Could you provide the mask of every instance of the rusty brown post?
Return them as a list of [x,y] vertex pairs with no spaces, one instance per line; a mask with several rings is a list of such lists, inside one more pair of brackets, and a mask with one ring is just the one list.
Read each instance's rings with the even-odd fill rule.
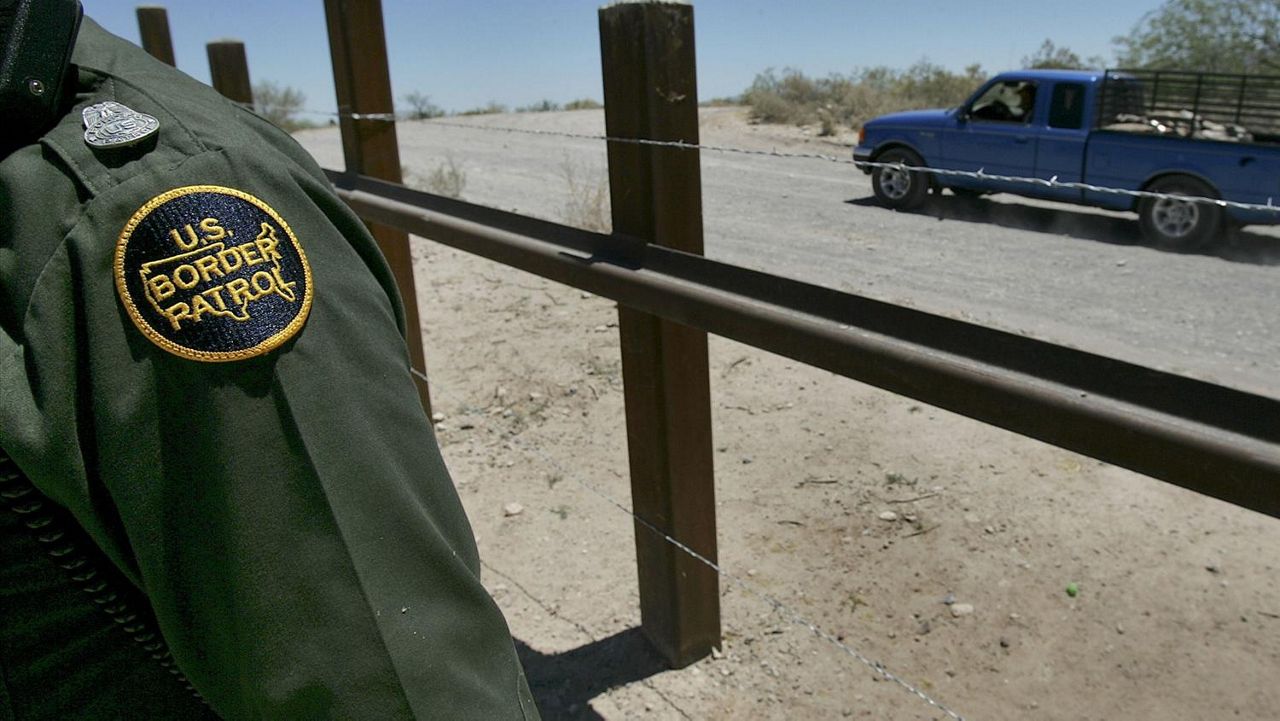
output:
[[[628,445],[634,513],[711,561],[717,558],[707,334],[622,305],[619,310]],[[630,3],[602,8],[599,12],[607,136],[698,143],[693,6],[667,3]],[[692,253],[703,253],[703,239],[699,153],[693,150],[613,143],[607,147],[614,232]],[[683,667],[707,655],[720,641],[719,586],[717,573],[638,522],[635,527],[642,624],[645,635],[674,667]]]
[[147,53],[171,66],[176,66],[166,8],[159,6],[138,6],[136,10],[142,47]]
[[[388,65],[381,0],[324,0],[346,172],[399,183],[402,178],[395,123],[392,119],[394,108]],[[399,288],[405,310],[406,336],[411,364],[422,376],[414,375],[422,404],[429,417],[431,409],[416,293],[413,266],[407,233],[387,226],[370,223],[370,228],[390,266]]]
[[240,41],[227,39],[207,43],[207,52],[210,66],[212,85],[222,95],[235,102],[250,106],[254,103],[244,43]]

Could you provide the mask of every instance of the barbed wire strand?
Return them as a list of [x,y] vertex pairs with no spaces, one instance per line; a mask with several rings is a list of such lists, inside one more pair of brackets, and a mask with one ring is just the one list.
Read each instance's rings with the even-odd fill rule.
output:
[[[797,153],[772,150],[762,150],[676,141],[662,141],[646,139],[611,137],[607,135],[472,124],[432,119],[425,119],[431,126],[483,131],[588,140],[692,150],[703,150],[721,153],[792,159],[809,159],[854,166],[860,169],[888,168],[951,177],[962,177],[992,182],[1000,182],[1141,198],[1162,199],[1201,203],[1224,208],[1275,213],[1280,212],[1280,208],[1269,196],[1266,204],[1247,203],[1216,198],[1117,188],[1075,181],[1059,181],[1057,174],[1048,179],[987,173],[984,168],[974,171],[907,165],[898,161],[893,163],[857,160],[819,153]],[[360,120],[395,121],[409,118],[389,113],[337,113],[315,110],[304,110],[299,112]]]
[[[873,660],[826,631],[779,599],[757,588],[753,585],[725,571],[721,566],[665,532],[649,521],[638,515],[593,484],[568,471],[562,464],[539,449],[526,445],[525,447],[553,468],[563,477],[571,480],[581,487],[594,494],[676,548],[708,567],[732,585],[766,603],[792,623],[805,628],[815,636],[835,646],[846,654],[869,668],[879,676],[899,686],[945,714],[956,721],[964,721],[964,717],[928,695],[917,686],[888,670],[883,663]],[[411,366],[410,371],[416,377],[424,381],[428,380],[426,375]]]

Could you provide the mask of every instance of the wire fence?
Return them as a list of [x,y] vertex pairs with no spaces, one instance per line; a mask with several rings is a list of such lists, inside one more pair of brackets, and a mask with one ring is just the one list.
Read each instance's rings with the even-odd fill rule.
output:
[[[824,629],[784,602],[747,581],[726,571],[721,565],[709,559],[665,532],[652,522],[636,514],[625,505],[594,484],[573,473],[556,459],[534,446],[525,446],[528,450],[556,471],[559,475],[598,497],[611,507],[630,517],[633,521],[683,553],[709,568],[730,585],[765,603],[793,624],[802,628],[868,668],[880,677],[898,686],[956,721],[962,721],[966,718],[923,691],[920,686],[891,671],[882,663],[871,658]],[[409,371],[420,380],[427,381],[427,376],[411,366]],[[525,594],[534,597],[527,590],[521,589]],[[591,636],[589,632],[579,626],[579,629]]]
[[[1143,199],[1161,199],[1200,203],[1224,208],[1279,214],[1280,208],[1269,195],[1265,204],[1240,202],[1219,198],[1119,188],[1076,181],[1060,181],[1057,175],[1045,178],[987,173],[983,167],[975,171],[891,162],[866,161],[820,153],[802,153],[672,141],[612,137],[607,135],[465,123],[436,119],[422,119],[429,126],[478,131],[606,142],[787,159],[806,159],[853,166],[863,170],[889,168],[946,177],[954,177],[1040,188],[1070,190]],[[390,113],[337,113],[315,110],[306,110],[301,112],[332,117],[392,122],[411,118]]]

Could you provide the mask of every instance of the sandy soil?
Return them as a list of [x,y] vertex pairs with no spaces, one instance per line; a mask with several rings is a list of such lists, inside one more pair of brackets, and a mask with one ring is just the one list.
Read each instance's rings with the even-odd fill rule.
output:
[[[947,718],[944,712],[870,670],[851,654],[794,621],[801,616],[967,719],[1274,718],[1280,698],[1280,522],[722,339],[710,339],[720,558],[732,581],[722,583],[724,645],[719,653],[683,670],[665,670],[640,639],[632,520],[600,494],[629,506],[616,310],[613,303],[416,238],[414,253],[438,434],[479,541],[487,585],[506,613],[546,719],[672,719]],[[749,127],[727,110],[709,118],[737,145],[804,147],[822,143],[792,130]],[[469,158],[468,188],[482,195],[492,166]],[[334,165],[330,140],[301,137],[325,164]],[[492,118],[494,124],[553,122],[554,118]],[[777,609],[738,583],[785,603]]]

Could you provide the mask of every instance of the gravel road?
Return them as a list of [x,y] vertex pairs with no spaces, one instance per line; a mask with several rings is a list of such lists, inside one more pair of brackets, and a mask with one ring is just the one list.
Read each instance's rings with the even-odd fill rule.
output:
[[[714,258],[1008,330],[1252,391],[1280,395],[1280,230],[1255,226],[1245,229],[1218,250],[1204,254],[1171,253],[1144,246],[1130,215],[1000,195],[968,203],[945,194],[920,214],[889,211],[874,203],[869,178],[852,166],[815,160],[762,157],[705,151],[701,157],[707,254]],[[451,118],[476,128],[443,127],[430,121],[401,123],[398,130],[407,183],[427,188],[432,171],[451,158],[465,173],[464,199],[555,220],[569,221],[570,176],[578,188],[605,183],[605,147],[600,141],[493,132],[496,126],[602,134],[603,114],[599,110]],[[749,125],[741,108],[703,109],[702,143],[845,156],[848,145],[808,136],[799,128]],[[342,166],[337,129],[300,132],[297,139],[326,167]]]

